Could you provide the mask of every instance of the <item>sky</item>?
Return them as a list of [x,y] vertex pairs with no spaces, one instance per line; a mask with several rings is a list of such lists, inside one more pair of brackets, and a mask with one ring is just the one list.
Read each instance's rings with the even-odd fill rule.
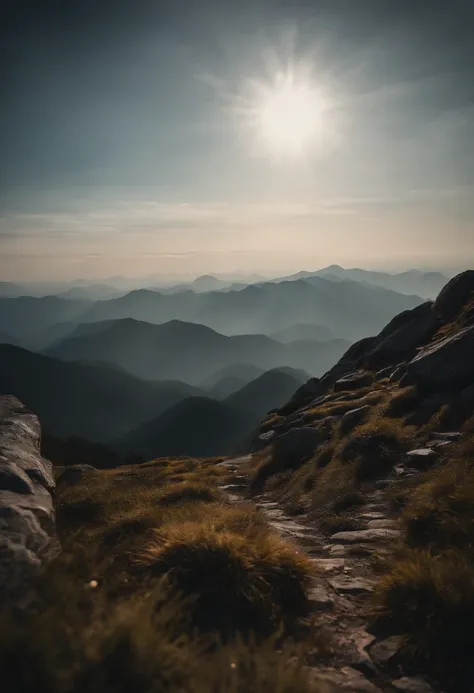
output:
[[[256,272],[275,275],[332,264],[394,270],[412,267],[458,270],[474,265],[474,2],[468,0],[241,0],[28,0],[8,3],[0,31],[3,106],[0,112],[0,280],[98,278],[112,276],[196,276],[203,273]],[[281,135],[263,131],[263,102],[274,93],[276,80],[289,75],[318,99],[318,119],[311,122],[312,138],[301,141],[297,157],[281,150]],[[283,135],[300,136],[296,127]]]

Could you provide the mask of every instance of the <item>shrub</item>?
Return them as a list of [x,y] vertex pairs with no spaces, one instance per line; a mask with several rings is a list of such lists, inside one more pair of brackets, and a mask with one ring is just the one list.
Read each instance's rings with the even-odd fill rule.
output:
[[430,548],[436,552],[453,547],[472,550],[474,546],[474,468],[466,461],[458,460],[439,469],[432,470],[427,476],[427,480],[412,491],[408,505],[402,517],[406,530],[408,543],[413,546]]
[[279,539],[270,535],[257,537],[252,543],[245,537],[230,533],[213,531],[207,527],[189,523],[172,527],[164,534],[156,532],[154,538],[137,558],[137,563],[144,571],[160,576],[167,576],[174,589],[185,596],[196,596],[190,608],[194,625],[205,631],[217,630],[223,637],[254,631],[262,637],[274,632],[280,622],[289,627],[308,612],[308,603],[305,591],[310,579],[311,563],[305,556],[297,553]]
[[158,496],[157,500],[160,505],[175,505],[192,502],[210,502],[222,500],[222,495],[216,490],[203,483],[186,481],[173,485],[166,489]]
[[451,551],[442,556],[434,556],[428,552],[410,551],[405,558],[396,563],[389,573],[381,578],[375,597],[376,603],[381,611],[381,622],[389,623],[391,632],[400,633],[406,636],[408,650],[414,659],[419,659],[442,679],[442,683],[453,684],[452,690],[471,690],[463,686],[471,679],[470,671],[471,653],[474,646],[474,631],[472,627],[474,616],[474,576],[472,564],[461,552]]

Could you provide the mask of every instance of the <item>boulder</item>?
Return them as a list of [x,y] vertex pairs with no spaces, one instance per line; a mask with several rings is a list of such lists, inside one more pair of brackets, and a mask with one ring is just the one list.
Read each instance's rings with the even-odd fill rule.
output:
[[364,530],[346,531],[336,533],[330,537],[330,541],[335,543],[348,544],[371,543],[381,541],[392,541],[398,539],[400,535],[399,530],[389,529],[368,529]]
[[368,367],[379,368],[391,364],[395,365],[414,354],[416,348],[425,344],[434,334],[438,326],[438,322],[432,310],[433,302],[427,302],[413,309],[405,311],[395,317],[379,334],[376,338],[373,347],[366,357],[365,362]]
[[334,387],[334,391],[344,391],[357,390],[367,386],[371,385],[373,381],[373,377],[370,373],[362,371],[357,371],[349,373],[336,381]]
[[57,481],[57,485],[68,485],[66,486],[74,485],[81,481],[84,476],[91,473],[96,471],[96,468],[91,465],[85,464],[75,464],[65,468],[61,475],[59,477]]
[[370,405],[365,405],[348,411],[343,415],[342,420],[340,425],[341,431],[343,435],[347,433],[351,430],[358,425],[363,422],[368,415],[371,409]]
[[392,687],[397,691],[403,693],[434,693],[434,690],[426,680],[419,677],[403,677],[392,682]]
[[321,391],[319,378],[311,378],[297,390],[286,404],[278,410],[278,414],[282,416],[287,416],[302,408],[317,396],[319,395]]
[[398,655],[403,645],[403,637],[398,635],[394,635],[375,643],[369,648],[369,653],[374,662],[379,665],[385,665]]
[[315,428],[307,426],[306,427],[292,428],[285,433],[274,438],[273,443],[273,457],[277,463],[280,463],[285,466],[291,467],[305,459],[309,459],[314,453],[318,444],[322,442],[324,433]]
[[2,587],[0,599],[0,609],[25,611],[34,608],[39,600],[35,588],[35,582],[45,563],[58,553],[59,546],[55,532],[55,519],[51,492],[55,486],[51,463],[42,458],[40,451],[40,425],[37,417],[26,409],[14,396],[0,396],[0,583]]
[[374,588],[374,582],[363,578],[354,578],[344,575],[336,578],[332,578],[327,581],[336,592],[344,594],[359,594],[372,592]]
[[455,389],[468,383],[474,378],[474,325],[460,330],[453,335],[437,341],[421,350],[419,354],[407,364],[407,384],[415,383],[432,390],[436,391],[448,389]]
[[327,693],[380,693],[380,689],[371,682],[360,672],[351,667],[333,668],[326,667],[310,668],[308,666],[307,670],[311,681],[315,686],[315,690]]
[[444,322],[449,322],[458,315],[471,298],[474,298],[474,270],[468,270],[453,278],[441,291],[434,303],[433,308],[433,313]]

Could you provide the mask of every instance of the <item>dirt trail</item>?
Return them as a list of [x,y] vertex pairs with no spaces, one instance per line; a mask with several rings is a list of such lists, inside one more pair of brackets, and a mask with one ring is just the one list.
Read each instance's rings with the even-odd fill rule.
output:
[[[400,534],[395,517],[387,498],[387,489],[397,482],[397,477],[378,482],[379,487],[367,494],[367,502],[356,510],[355,517],[359,530],[338,532],[328,538],[305,516],[291,517],[266,493],[253,497],[252,501],[267,517],[269,522],[282,537],[293,542],[310,556],[314,563],[315,573],[310,595],[314,611],[319,612],[321,624],[329,627],[334,645],[334,652],[325,667],[314,668],[314,677],[351,693],[433,693],[440,690],[420,677],[405,676],[395,663],[401,640],[394,637],[379,642],[367,632],[371,609],[371,597],[377,579],[376,561],[390,553]],[[248,488],[248,479],[242,472],[242,466],[249,461],[249,456],[228,460],[222,463],[233,476],[232,482],[223,487],[234,503],[245,502],[245,492]]]

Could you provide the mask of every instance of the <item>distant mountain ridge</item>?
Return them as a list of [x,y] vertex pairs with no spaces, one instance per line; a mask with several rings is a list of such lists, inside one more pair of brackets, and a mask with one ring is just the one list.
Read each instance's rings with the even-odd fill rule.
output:
[[418,270],[409,270],[404,272],[392,274],[383,272],[372,271],[355,268],[346,269],[338,265],[332,265],[314,272],[301,272],[286,278],[294,280],[303,279],[307,280],[317,276],[333,281],[349,280],[361,283],[367,286],[376,286],[408,295],[417,295],[423,298],[434,298],[449,281],[448,277],[439,272],[426,272]]
[[236,363],[245,363],[267,370],[285,365],[304,369],[313,375],[320,373],[347,349],[348,342],[344,340],[334,340],[330,342],[296,342],[289,344],[282,344],[262,335],[245,335],[229,337],[220,334],[205,326],[174,320],[164,324],[156,325],[127,318],[127,319],[80,325],[77,330],[46,351],[48,355],[68,361],[89,361],[114,364],[141,378],[154,380],[167,379],[177,379],[197,385],[220,368],[230,367]]
[[106,442],[115,438],[190,396],[203,394],[201,390],[181,382],[170,382],[150,383],[136,378],[114,367],[77,363],[69,363],[9,345],[0,345],[0,394],[13,394],[39,416],[46,429],[58,437],[79,436],[93,441]]
[[224,334],[270,334],[297,323],[314,323],[326,327],[342,337],[350,340],[359,338],[364,334],[377,331],[395,314],[418,305],[423,301],[420,297],[403,295],[387,289],[364,286],[356,281],[333,282],[318,276],[305,280],[270,282],[249,286],[237,291],[215,291],[197,294],[192,291],[170,294],[147,290],[133,291],[120,298],[106,301],[99,301],[85,310],[81,317],[81,322],[92,322],[129,317],[147,322],[162,323],[176,319],[205,325]]

